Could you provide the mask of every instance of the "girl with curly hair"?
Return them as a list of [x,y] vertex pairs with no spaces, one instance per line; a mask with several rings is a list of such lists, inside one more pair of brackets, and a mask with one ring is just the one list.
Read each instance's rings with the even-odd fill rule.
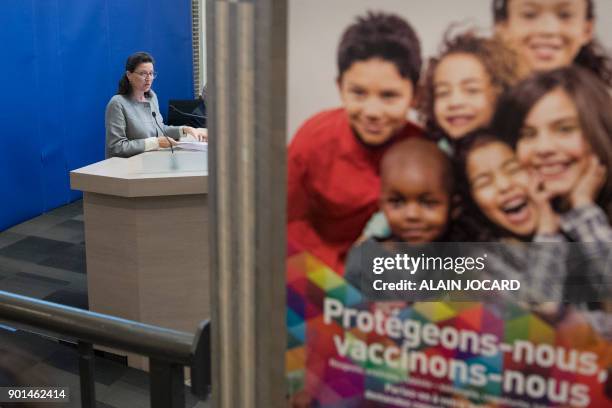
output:
[[426,119],[427,133],[436,140],[446,139],[452,144],[474,130],[487,127],[495,111],[496,102],[499,95],[515,83],[519,77],[517,60],[513,52],[504,47],[498,40],[479,36],[471,30],[454,36],[446,34],[439,56],[430,59],[424,82],[420,107]]

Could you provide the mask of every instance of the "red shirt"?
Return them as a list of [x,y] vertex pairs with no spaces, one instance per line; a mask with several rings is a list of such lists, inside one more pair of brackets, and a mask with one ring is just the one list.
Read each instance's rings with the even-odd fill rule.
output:
[[419,128],[410,123],[388,143],[381,146],[367,146],[358,139],[352,130],[345,110],[341,108],[319,113],[304,123],[292,140],[288,148],[288,241],[299,250],[308,251],[342,275],[346,255],[352,244],[358,239],[371,216],[377,211],[380,191],[379,164],[384,153],[392,143],[423,134]]

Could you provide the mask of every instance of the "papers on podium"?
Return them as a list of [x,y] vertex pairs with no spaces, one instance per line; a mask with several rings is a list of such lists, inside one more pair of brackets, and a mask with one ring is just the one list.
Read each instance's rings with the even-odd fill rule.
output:
[[208,144],[207,142],[191,141],[178,141],[176,147],[186,150],[198,151],[202,151],[207,152],[207,148]]

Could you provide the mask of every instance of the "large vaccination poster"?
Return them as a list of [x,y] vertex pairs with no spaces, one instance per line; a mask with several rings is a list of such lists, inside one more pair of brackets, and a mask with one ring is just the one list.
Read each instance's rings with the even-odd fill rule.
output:
[[612,407],[612,274],[609,269],[612,244],[612,96],[611,29],[601,24],[612,16],[612,3],[594,0],[353,1],[289,1],[287,299],[287,347],[285,358],[290,407]]

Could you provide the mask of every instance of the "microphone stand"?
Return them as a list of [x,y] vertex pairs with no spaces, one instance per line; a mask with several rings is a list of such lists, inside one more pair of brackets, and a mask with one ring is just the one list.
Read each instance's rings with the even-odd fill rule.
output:
[[157,112],[153,111],[151,112],[154,119],[154,121],[159,129],[161,130],[163,135],[165,136],[167,140],[170,145],[172,154],[174,154],[173,146],[170,140],[170,139],[166,133],[163,129],[159,124],[156,117],[156,113]]

